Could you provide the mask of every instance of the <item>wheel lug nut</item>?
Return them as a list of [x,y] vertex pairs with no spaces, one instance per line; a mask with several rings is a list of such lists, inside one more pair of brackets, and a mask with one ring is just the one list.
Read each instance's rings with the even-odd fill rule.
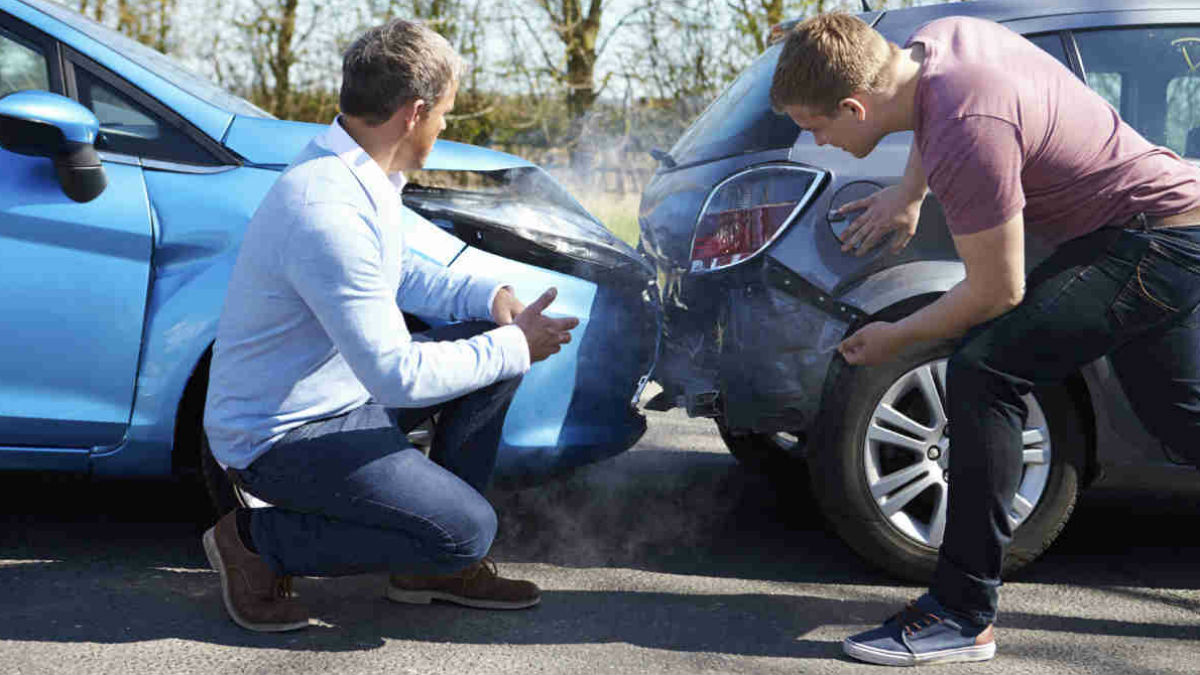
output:
[[931,446],[927,452],[927,456],[929,460],[938,460],[941,456],[941,449],[936,446]]
[[948,470],[944,470],[943,473],[943,481],[947,483],[949,482],[949,474]]

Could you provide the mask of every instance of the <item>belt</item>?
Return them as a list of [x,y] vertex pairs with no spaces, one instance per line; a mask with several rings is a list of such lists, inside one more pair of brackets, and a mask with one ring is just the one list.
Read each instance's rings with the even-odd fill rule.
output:
[[1139,212],[1123,223],[1116,223],[1115,226],[1127,229],[1146,231],[1158,229],[1180,227],[1192,227],[1200,225],[1200,207],[1182,213],[1163,216],[1149,216],[1145,213]]

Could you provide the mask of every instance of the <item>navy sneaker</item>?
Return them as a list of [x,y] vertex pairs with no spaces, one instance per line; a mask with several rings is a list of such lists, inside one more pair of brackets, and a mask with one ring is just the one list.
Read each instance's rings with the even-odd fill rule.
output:
[[844,652],[855,659],[879,665],[908,666],[947,663],[982,661],[992,659],[996,651],[992,625],[978,626],[947,611],[931,594],[925,594],[877,628],[846,638],[843,643]]

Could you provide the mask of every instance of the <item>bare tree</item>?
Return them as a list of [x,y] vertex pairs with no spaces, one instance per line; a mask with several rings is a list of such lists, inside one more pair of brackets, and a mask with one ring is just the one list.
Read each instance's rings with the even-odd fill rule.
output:
[[79,0],[77,9],[82,15],[89,16],[99,23],[103,23],[105,19],[105,12],[107,0]]
[[728,30],[727,17],[715,15],[709,0],[664,0],[656,2],[646,2],[646,10],[630,23],[629,31],[622,43],[619,75],[625,80],[627,92],[626,127],[636,146],[642,149],[669,144],[703,108],[737,73],[746,61],[737,50],[728,50],[729,40],[721,37]]
[[[170,51],[170,39],[177,0],[116,0],[115,28],[122,33],[163,53]],[[108,14],[109,0],[78,0],[77,8],[80,13],[90,17],[100,23],[105,23],[114,15]]]
[[[252,97],[267,110],[280,117],[296,117],[298,103],[295,99],[297,92],[293,85],[294,68],[308,52],[307,45],[323,14],[324,5],[315,3],[302,3],[298,0],[253,0],[248,14],[234,20],[234,24],[239,31],[252,67],[253,79],[251,86]],[[300,31],[301,13],[307,9],[307,24]],[[327,97],[329,92],[316,92]]]
[[575,169],[585,169],[590,161],[589,154],[577,145],[586,119],[607,84],[610,72],[597,82],[597,60],[611,40],[631,18],[646,10],[647,6],[635,6],[613,23],[602,36],[602,21],[606,8],[605,0],[520,0],[537,7],[561,45],[561,50],[547,45],[541,38],[544,33],[530,16],[516,7],[516,18],[525,29],[525,44],[533,44],[543,64],[542,72],[550,76],[565,88],[565,112],[569,123],[568,142],[572,147],[571,162]]
[[[755,53],[760,52],[766,47],[767,31],[770,26],[780,23],[785,17],[785,0],[731,0],[727,4],[736,17],[735,24],[739,32],[751,41]],[[796,3],[789,3],[793,5],[800,5],[802,10],[807,10],[813,3],[806,0]]]

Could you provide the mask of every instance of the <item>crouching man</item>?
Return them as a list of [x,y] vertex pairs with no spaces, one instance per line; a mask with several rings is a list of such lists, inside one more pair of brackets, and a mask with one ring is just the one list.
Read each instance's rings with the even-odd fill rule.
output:
[[[400,195],[406,170],[421,169],[454,103],[462,62],[447,41],[423,25],[397,20],[365,32],[345,52],[339,117],[303,150],[269,192],[249,224],[230,281],[214,349],[204,424],[213,454],[242,488],[274,506],[232,511],[203,535],[204,552],[220,575],[225,606],[235,623],[255,631],[283,631],[307,626],[310,616],[289,591],[290,575],[333,576],[379,571],[392,573],[386,596],[398,602],[424,603],[437,599],[474,607],[513,609],[536,605],[541,595],[533,583],[502,578],[486,556],[497,528],[496,513],[481,494],[492,474],[504,416],[523,373],[568,343],[577,318],[553,319],[540,314],[555,297],[552,288],[526,308],[507,286],[426,263],[405,245]],[[422,335],[410,336],[401,309],[463,321]],[[438,412],[430,458],[409,444],[405,433]]]

